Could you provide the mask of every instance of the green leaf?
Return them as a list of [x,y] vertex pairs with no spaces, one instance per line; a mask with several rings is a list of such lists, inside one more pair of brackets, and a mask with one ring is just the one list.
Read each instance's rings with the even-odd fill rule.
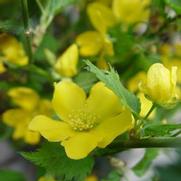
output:
[[95,66],[89,61],[85,61],[86,65],[88,66],[88,70],[96,75],[98,79],[105,83],[107,87],[111,89],[119,98],[122,104],[132,111],[134,113],[138,115],[140,111],[140,102],[138,98],[133,94],[126,89],[122,84],[120,81],[119,75],[117,73],[112,67],[110,67],[110,71],[104,71],[99,69]]
[[7,170],[2,170],[1,168],[0,173],[0,180],[3,181],[25,181],[25,180],[24,176],[20,173],[15,171]]
[[93,84],[97,81],[97,79],[95,75],[95,74],[88,72],[81,72],[75,77],[74,81],[88,93]]
[[165,0],[166,3],[174,9],[177,13],[181,14],[181,1],[179,0]]
[[45,50],[45,49],[49,49],[51,51],[55,53],[58,49],[59,47],[59,43],[57,39],[53,36],[52,35],[51,33],[46,33],[43,38],[43,39],[40,44],[35,53],[34,56],[35,59],[39,60],[39,62],[42,62],[42,60],[46,59]]
[[5,21],[0,21],[0,31],[5,32],[11,33],[15,33],[18,34],[23,33],[23,29],[21,25],[17,21],[13,20],[3,20]]
[[29,153],[22,153],[22,156],[28,160],[32,161],[35,164],[44,168],[51,174],[56,176],[60,176],[64,177],[67,181],[74,179],[79,181],[83,181],[84,180],[86,176],[90,174],[93,166],[94,165],[94,161],[92,157],[87,157],[83,159],[79,160],[74,160],[70,159],[67,157],[63,148],[59,143],[45,143],[47,144],[43,144],[41,148],[35,152]]
[[139,163],[136,164],[133,168],[133,170],[137,176],[143,176],[145,173],[149,168],[152,162],[156,157],[158,154],[158,149],[150,148],[148,149],[146,149],[145,152],[144,156]]
[[151,124],[146,126],[142,129],[141,133],[142,137],[152,137],[167,136],[172,136],[173,134],[180,133],[181,131],[181,124]]
[[102,181],[120,181],[121,176],[119,172],[118,174],[118,172],[114,170],[115,171],[110,172],[107,178],[105,179],[100,180]]
[[118,63],[122,63],[122,65],[127,64],[130,57],[130,52],[133,52],[132,49],[135,42],[133,34],[129,30],[127,31],[123,31],[120,24],[118,24],[109,30],[110,39],[114,40],[113,41],[114,50],[116,57],[117,60],[115,61]]

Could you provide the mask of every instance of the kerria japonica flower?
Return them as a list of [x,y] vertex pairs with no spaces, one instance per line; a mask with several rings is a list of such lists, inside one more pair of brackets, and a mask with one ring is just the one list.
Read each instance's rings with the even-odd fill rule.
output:
[[150,14],[150,10],[149,8],[150,4],[150,0],[113,0],[112,9],[113,9],[113,13],[118,21],[123,22],[121,23],[129,25],[131,24],[143,22],[147,22],[149,18]]
[[108,145],[119,135],[123,133],[132,128],[132,116],[130,111],[122,106],[117,96],[101,82],[95,84],[92,88],[88,97],[83,89],[76,84],[68,80],[64,80],[60,82],[55,84],[55,88],[52,103],[54,109],[57,114],[62,121],[58,120],[54,120],[44,115],[40,115],[35,117],[31,122],[28,128],[33,131],[38,132],[46,139],[51,142],[61,142],[61,144],[65,149],[67,156],[72,159],[81,159],[85,157],[93,150],[97,147],[104,148]]
[[44,114],[50,117],[52,113],[51,102],[45,99],[40,99],[39,95],[32,89],[25,87],[16,87],[18,88],[13,88],[8,91],[8,95],[9,95],[12,101],[17,107],[8,110],[3,113],[2,118],[3,122],[7,125],[13,128],[14,128],[13,135],[12,134],[13,139],[17,140],[22,139],[27,143],[30,144],[35,144],[39,143],[40,139],[40,134],[37,132],[33,132],[28,129],[28,125],[29,123],[35,115]]
[[4,73],[6,70],[6,66],[5,68],[4,63],[8,62],[17,66],[24,66],[28,64],[28,58],[25,52],[22,44],[14,37],[8,34],[3,33],[1,34],[0,35],[0,73]]

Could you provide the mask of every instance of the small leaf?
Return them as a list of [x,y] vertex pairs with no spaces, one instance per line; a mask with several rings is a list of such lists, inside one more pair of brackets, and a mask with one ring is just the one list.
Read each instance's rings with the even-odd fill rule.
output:
[[98,79],[105,83],[107,87],[111,89],[119,98],[122,104],[132,111],[133,113],[138,114],[139,114],[140,110],[140,102],[138,98],[133,94],[126,89],[122,84],[120,81],[119,75],[117,73],[112,67],[110,67],[110,71],[104,71],[99,69],[95,66],[89,61],[85,61],[88,67],[88,70],[96,75]]
[[28,160],[32,161],[35,164],[44,168],[50,173],[53,175],[57,176],[61,176],[65,178],[68,181],[73,179],[77,180],[82,181],[84,180],[86,176],[90,174],[94,163],[94,161],[92,157],[87,157],[83,159],[79,160],[74,160],[70,159],[67,157],[63,148],[59,143],[45,143],[47,144],[43,144],[41,148],[35,152],[29,153],[22,153],[22,156]]
[[25,180],[24,176],[20,173],[15,171],[7,170],[0,170],[0,180],[3,181],[25,181]]
[[141,133],[142,137],[152,137],[167,136],[171,136],[176,133],[179,133],[181,130],[181,124],[150,124],[146,126],[142,129]]
[[158,154],[158,149],[154,149],[153,148],[149,149],[146,149],[144,156],[139,163],[134,166],[133,170],[137,176],[143,176],[145,173],[149,168],[152,162],[156,157]]
[[95,74],[88,72],[81,72],[76,76],[74,81],[80,86],[88,93],[93,84],[97,81],[97,79],[95,75]]

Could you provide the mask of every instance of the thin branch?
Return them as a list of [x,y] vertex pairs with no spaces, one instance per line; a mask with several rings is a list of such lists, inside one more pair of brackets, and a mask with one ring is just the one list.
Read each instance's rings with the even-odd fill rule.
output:
[[28,5],[27,0],[21,0],[22,10],[22,14],[24,27],[24,31],[26,39],[27,52],[29,57],[29,61],[32,62],[32,54],[33,56],[32,52],[31,39],[31,32],[29,24],[29,18]]
[[136,139],[132,140],[120,141],[116,143],[113,143],[108,147],[109,151],[102,154],[100,155],[106,155],[115,154],[127,149],[145,148],[177,148],[181,147],[181,137],[161,137],[163,138],[158,137],[156,138],[152,138]]

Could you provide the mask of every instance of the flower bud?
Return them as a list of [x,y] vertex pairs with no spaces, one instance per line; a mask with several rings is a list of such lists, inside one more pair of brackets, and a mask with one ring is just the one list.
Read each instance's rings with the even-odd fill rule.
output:
[[172,67],[170,70],[166,68],[161,64],[159,63],[154,63],[149,69],[147,73],[147,78],[145,86],[143,83],[141,86],[142,91],[153,101],[163,106],[167,106],[173,104],[174,100],[176,97],[176,82],[177,78],[176,73],[177,67]]

